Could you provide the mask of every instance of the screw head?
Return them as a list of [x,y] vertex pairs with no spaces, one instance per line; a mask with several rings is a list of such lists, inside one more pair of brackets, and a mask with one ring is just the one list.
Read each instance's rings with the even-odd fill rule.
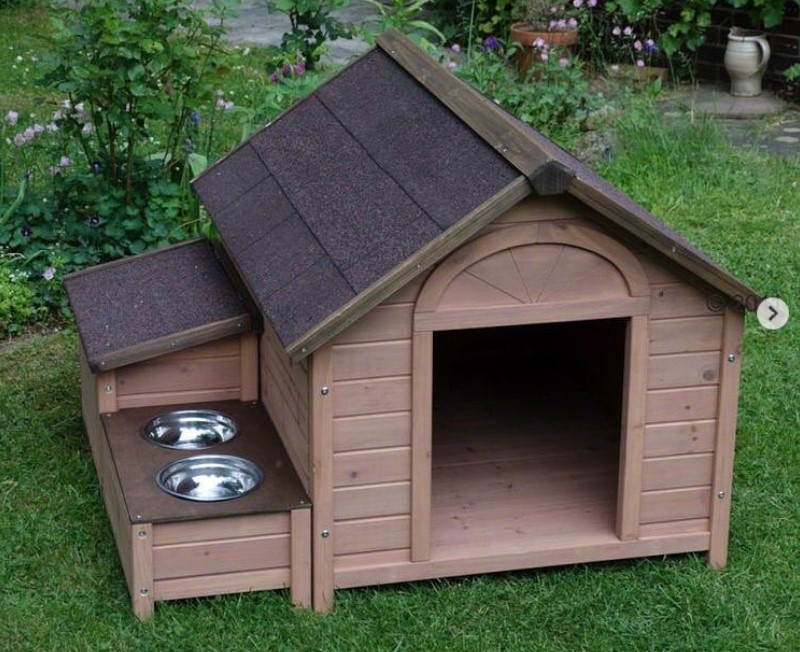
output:
[[143,597],[145,597],[149,595],[149,589],[145,587],[143,587],[139,589],[139,595]]
[[325,539],[330,537],[330,532],[327,530],[322,530],[321,535],[321,537]]
[[113,392],[113,386],[111,385],[106,385],[104,388],[105,393],[107,393],[109,394]]
[[137,532],[137,537],[141,539],[143,539],[147,537],[147,532],[143,530],[141,530]]
[[726,495],[726,493],[723,489],[723,491],[719,491],[717,495],[720,500],[724,499]]
[[727,357],[728,362],[734,362],[736,359],[736,355],[731,353]]
[[328,395],[330,390],[329,391],[329,387],[325,386],[323,386],[320,391],[321,394],[324,395]]

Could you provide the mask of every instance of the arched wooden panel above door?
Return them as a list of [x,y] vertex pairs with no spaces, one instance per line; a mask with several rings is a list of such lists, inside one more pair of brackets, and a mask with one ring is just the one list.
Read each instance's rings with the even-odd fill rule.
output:
[[650,287],[645,272],[633,254],[617,241],[591,228],[567,223],[521,225],[494,231],[469,243],[454,253],[435,270],[423,287],[416,304],[415,330],[422,331],[623,316],[645,314],[649,308]]

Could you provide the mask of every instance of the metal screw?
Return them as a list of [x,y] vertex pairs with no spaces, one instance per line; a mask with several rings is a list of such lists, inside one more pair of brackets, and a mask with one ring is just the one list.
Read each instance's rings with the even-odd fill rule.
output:
[[105,361],[101,361],[99,364],[99,365],[101,368],[106,366],[106,362]]
[[138,538],[143,539],[147,537],[147,532],[142,530],[140,531],[138,531],[137,534]]
[[176,342],[172,341],[171,343],[170,341],[170,347],[174,347],[176,346]]
[[149,589],[145,587],[143,587],[139,589],[139,595],[143,597],[145,597],[149,595]]
[[723,490],[718,492],[718,499],[722,500],[723,499],[725,498],[726,494],[727,493]]
[[104,389],[105,393],[112,393],[113,391],[113,386],[109,385],[106,385]]
[[324,395],[328,395],[330,390],[329,389],[327,386],[323,386],[321,389],[321,394]]
[[142,518],[140,514],[136,514],[135,518],[137,519],[137,520]]
[[243,326],[244,325],[240,322],[236,324],[236,328],[239,329],[241,329]]
[[330,532],[327,530],[322,530],[321,535],[321,537],[325,539],[329,537],[330,536]]
[[733,362],[737,359],[736,358],[735,354],[730,353],[727,357],[728,362]]
[[506,153],[510,150],[509,149],[507,146],[503,145],[501,145],[499,149],[500,152],[502,153]]

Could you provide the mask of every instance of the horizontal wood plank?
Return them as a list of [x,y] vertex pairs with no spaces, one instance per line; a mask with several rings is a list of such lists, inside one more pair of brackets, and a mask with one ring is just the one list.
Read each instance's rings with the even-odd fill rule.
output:
[[536,196],[532,195],[520,202],[497,218],[485,231],[489,230],[495,225],[517,224],[527,222],[554,221],[580,219],[584,217],[587,211],[583,205],[565,195],[548,197]]
[[708,518],[710,514],[710,498],[711,490],[709,486],[701,487],[643,492],[641,502],[641,513],[640,520],[642,524],[649,523],[689,519]]
[[711,419],[716,418],[718,394],[717,386],[682,389],[648,390],[647,395],[646,420],[647,425],[656,423]]
[[434,331],[559,322],[579,320],[606,319],[647,314],[650,306],[650,299],[645,297],[603,300],[567,301],[527,305],[520,305],[472,309],[447,310],[434,312],[416,312],[414,326],[416,331]]
[[410,544],[410,515],[385,517],[337,522],[334,529],[334,550],[336,555],[363,552],[407,548]]
[[173,579],[167,579],[154,582],[154,600],[170,600],[264,590],[280,589],[290,586],[290,569],[287,567],[263,570],[251,570],[243,572],[206,575]]
[[398,377],[349,381],[340,381],[335,383],[332,390],[334,417],[374,414],[409,410],[411,406],[411,376],[400,376]]
[[290,563],[290,536],[287,534],[252,537],[160,546],[153,548],[153,571],[155,580],[199,575],[238,572],[249,570],[283,567],[288,567]]
[[187,359],[166,363],[158,359],[128,366],[116,370],[117,382],[117,391],[119,396],[165,392],[216,389],[232,389],[241,387],[240,359],[237,355],[227,358]]
[[650,314],[651,319],[680,318],[702,316],[713,316],[714,314],[709,308],[710,296],[686,283],[655,285],[651,286],[652,306]]
[[708,533],[710,530],[710,520],[707,518],[689,519],[648,524],[640,526],[640,536],[643,538],[698,533]]
[[713,352],[691,353],[650,356],[648,363],[648,389],[657,389],[715,385],[719,382],[721,354],[718,350]]
[[335,345],[403,339],[408,339],[411,335],[412,316],[414,303],[402,303],[400,304],[380,305],[376,307],[334,338],[333,342]]
[[716,419],[701,421],[694,421],[648,425],[645,429],[644,456],[647,458],[652,457],[678,455],[707,452],[713,451],[716,431]]
[[334,455],[333,466],[334,487],[344,487],[385,482],[408,481],[411,476],[411,447],[394,448],[338,453]]
[[[367,555],[337,558],[336,585],[341,588],[365,586],[514,570],[538,568],[568,564],[585,563],[708,550],[709,534],[702,532],[678,535],[657,536],[627,541],[620,541],[616,539],[586,540],[568,547],[556,548],[537,548],[533,546],[527,549],[501,554],[488,550],[481,555],[470,558],[433,558],[429,561],[413,562],[389,559],[384,555],[375,560],[371,566]],[[358,566],[359,561],[366,565]]]
[[394,482],[392,483],[340,488],[334,490],[334,516],[337,521],[352,519],[361,519],[380,516],[402,515],[410,513],[410,482]]
[[167,392],[134,394],[119,397],[118,404],[119,409],[166,405],[185,403],[198,403],[214,401],[239,400],[241,390],[237,387],[228,389],[215,389]]
[[650,319],[650,355],[676,353],[685,353],[699,351],[717,351],[721,348],[723,320],[722,316],[712,316],[708,317],[696,317],[658,320]]
[[714,457],[713,453],[702,453],[700,454],[648,459],[643,462],[642,487],[643,491],[702,486],[711,484]]
[[186,521],[166,523],[157,523],[153,525],[153,546],[159,546],[173,544],[198,542],[214,540],[289,533],[289,513],[284,513],[237,516],[219,519],[207,519],[196,521]]
[[333,373],[334,381],[406,375],[411,374],[411,341],[407,339],[392,341],[333,346]]
[[387,413],[372,415],[335,418],[333,424],[334,452],[384,447],[407,446],[411,444],[411,413],[407,411],[392,413]]

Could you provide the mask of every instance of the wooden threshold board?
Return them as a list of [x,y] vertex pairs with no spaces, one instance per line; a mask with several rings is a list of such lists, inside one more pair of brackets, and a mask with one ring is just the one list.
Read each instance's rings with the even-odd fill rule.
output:
[[520,389],[520,384],[494,383],[482,386],[479,392],[456,392],[452,383],[435,398],[433,429],[431,543],[431,561],[464,559],[502,554],[512,554],[580,545],[617,542],[615,533],[620,423],[608,415],[587,389],[565,383],[549,387]]

